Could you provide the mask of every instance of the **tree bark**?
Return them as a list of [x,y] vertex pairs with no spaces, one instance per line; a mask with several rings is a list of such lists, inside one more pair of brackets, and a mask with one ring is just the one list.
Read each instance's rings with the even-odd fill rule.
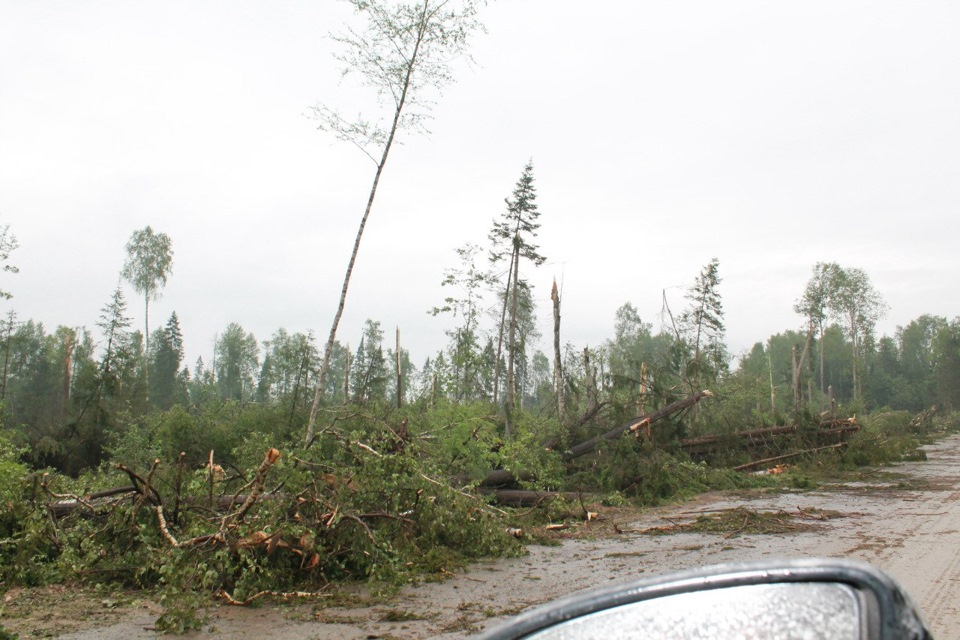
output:
[[793,345],[791,350],[792,356],[791,366],[792,372],[792,386],[794,401],[794,417],[799,414],[800,401],[799,384],[799,370],[797,353],[797,349],[796,345]]
[[771,414],[776,414],[776,391],[772,371],[772,360],[770,355],[768,351],[768,370],[769,376],[770,392]]
[[554,278],[551,293],[551,299],[553,303],[554,323],[554,385],[557,404],[557,412],[558,420],[562,425],[565,421],[565,402],[561,354],[560,341],[560,300],[556,281]]
[[857,326],[855,312],[851,309],[850,316],[851,337],[852,347],[852,371],[853,393],[853,399],[855,403],[860,397],[858,386],[859,384],[858,369],[858,328]]
[[498,338],[495,362],[495,370],[493,394],[493,401],[495,405],[499,403],[499,392],[503,341],[506,322],[506,315],[509,302],[509,295],[513,274],[513,266],[514,256],[511,251],[510,263],[508,267],[508,279],[504,289],[503,302],[500,321],[498,331]]
[[588,404],[587,413],[595,412],[599,405],[598,395],[596,385],[596,379],[595,372],[590,362],[590,357],[589,348],[585,346],[584,354],[585,390]]
[[820,370],[819,375],[821,399],[820,402],[820,410],[823,411],[823,398],[826,394],[825,377],[824,367],[825,363],[824,344],[823,346],[824,335],[823,322],[818,320],[819,334],[818,353]]
[[143,365],[145,389],[145,396],[148,403],[149,401],[149,371],[150,349],[149,322],[149,300],[150,294],[149,290],[145,292],[145,327],[144,360]]
[[344,403],[349,402],[350,388],[351,353],[349,344],[346,345],[344,358],[345,362],[344,383],[343,392],[344,390]]
[[11,341],[14,324],[15,312],[11,311],[8,314],[8,320],[6,329],[5,348],[2,385],[0,388],[0,402],[5,401],[6,396],[9,367]]
[[396,329],[396,368],[397,390],[397,409],[402,408],[403,402],[403,386],[401,362],[400,335],[400,330],[398,326]]
[[62,403],[60,409],[61,413],[61,417],[65,415],[70,402],[71,392],[72,362],[72,357],[74,346],[72,336],[68,334],[66,337],[64,347],[64,376],[62,382]]
[[516,404],[516,381],[515,376],[516,336],[518,309],[519,286],[518,281],[519,259],[519,236],[514,236],[514,247],[512,287],[510,322],[509,327],[507,384],[505,404],[506,421],[505,436],[510,439],[511,433],[511,425]]
[[803,350],[798,361],[796,345],[793,348],[793,380],[794,402],[794,416],[799,415],[801,398],[800,383],[800,375],[809,353],[815,329],[815,325],[810,322]]

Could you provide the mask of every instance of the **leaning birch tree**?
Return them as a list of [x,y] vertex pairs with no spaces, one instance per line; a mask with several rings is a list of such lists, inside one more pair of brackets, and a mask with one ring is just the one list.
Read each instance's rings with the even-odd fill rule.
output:
[[370,121],[360,116],[354,119],[347,118],[328,105],[320,103],[311,108],[320,129],[333,134],[337,139],[354,145],[375,164],[375,172],[343,281],[338,305],[326,345],[305,435],[306,444],[313,439],[318,407],[324,392],[338,326],[344,310],[347,293],[362,237],[389,154],[399,132],[403,130],[426,133],[424,123],[429,116],[434,94],[453,81],[452,64],[457,59],[469,58],[467,46],[470,35],[483,28],[476,15],[481,0],[418,0],[414,2],[389,3],[384,0],[348,0],[365,21],[364,27],[357,29],[350,27],[332,39],[343,48],[335,57],[341,62],[344,75],[356,74],[365,85],[375,90],[385,113],[380,120]]

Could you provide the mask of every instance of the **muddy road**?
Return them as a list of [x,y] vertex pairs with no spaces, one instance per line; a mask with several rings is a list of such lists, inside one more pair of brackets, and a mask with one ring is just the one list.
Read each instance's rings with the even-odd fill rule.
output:
[[[928,460],[867,472],[856,482],[823,486],[815,490],[774,493],[759,491],[704,495],[692,501],[644,512],[608,512],[605,522],[585,524],[559,546],[532,546],[527,557],[481,562],[445,581],[410,586],[391,598],[370,598],[359,591],[339,606],[308,604],[252,608],[218,607],[203,633],[185,637],[224,638],[360,639],[365,638],[465,638],[527,608],[574,591],[605,583],[718,563],[764,559],[826,556],[866,560],[892,574],[916,600],[937,638],[960,637],[960,434],[925,448]],[[38,631],[72,639],[113,638],[157,638],[150,628],[159,610],[154,603],[135,601],[110,607],[94,598],[85,606],[82,599],[61,609],[56,598],[33,614],[16,618],[18,594],[14,594],[1,623],[28,638]],[[760,512],[831,513],[829,520],[803,520],[803,528],[773,535],[742,532],[646,534],[612,532],[614,521],[622,530],[667,527],[693,520],[697,514],[739,508]],[[43,629],[30,629],[30,624],[38,625],[45,614]]]

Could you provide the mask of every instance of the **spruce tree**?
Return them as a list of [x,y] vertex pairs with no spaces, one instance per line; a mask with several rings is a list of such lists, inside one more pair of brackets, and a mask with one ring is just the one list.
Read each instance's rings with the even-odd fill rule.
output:
[[699,387],[706,383],[713,383],[726,367],[726,349],[724,343],[725,326],[722,300],[719,290],[721,279],[718,272],[720,262],[714,257],[701,271],[686,296],[691,306],[680,316],[680,324],[687,343],[692,352],[692,359],[687,365],[686,375],[692,387]]
[[539,267],[547,258],[538,252],[538,246],[532,243],[540,226],[538,219],[540,214],[536,202],[536,190],[534,184],[533,165],[531,160],[525,166],[510,198],[505,199],[507,209],[500,221],[495,221],[489,236],[492,243],[491,262],[495,265],[508,258],[507,282],[502,295],[503,304],[499,329],[494,389],[494,402],[498,395],[500,364],[505,328],[507,332],[507,375],[504,406],[506,415],[506,435],[510,436],[511,416],[516,404],[516,365],[521,345],[517,338],[521,311],[521,295],[529,292],[529,287],[519,278],[519,263],[522,258]]

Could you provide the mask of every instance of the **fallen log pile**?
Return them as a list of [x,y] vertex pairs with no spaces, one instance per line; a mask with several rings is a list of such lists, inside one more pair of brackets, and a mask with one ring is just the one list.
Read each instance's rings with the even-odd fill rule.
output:
[[[618,427],[574,446],[563,452],[561,456],[566,463],[593,452],[604,440],[611,440],[631,432],[638,437],[642,434],[649,436],[649,429],[653,423],[676,414],[694,405],[704,399],[712,397],[712,392],[705,390],[668,405],[657,411],[645,414]],[[516,486],[518,483],[535,479],[533,475],[525,471],[512,472],[501,468],[489,472],[475,485],[481,489]],[[528,496],[520,498],[513,494],[504,494],[506,500],[511,501],[521,500],[526,501],[538,501],[540,493],[536,492],[528,492]],[[450,479],[455,486],[462,486],[470,483],[472,477],[460,474]],[[499,500],[499,493],[491,491],[485,493],[492,494]]]
[[[813,431],[793,425],[770,427],[736,432],[732,434],[713,434],[680,440],[680,447],[694,458],[701,458],[732,448],[741,448],[750,451],[762,451],[780,446],[783,437],[806,433],[820,446],[770,457],[764,457],[733,468],[738,471],[747,471],[758,467],[828,450],[844,448],[848,437],[861,429],[855,418],[825,420]],[[480,492],[491,497],[499,505],[530,507],[558,497],[571,500],[577,496],[559,492],[516,489],[518,484],[535,479],[532,474],[499,469],[488,472],[476,485]],[[669,405],[658,411],[647,414],[568,449],[562,455],[563,460],[569,462],[595,451],[600,443],[632,432],[637,437],[650,437],[650,427],[655,422],[689,408],[701,400],[713,396],[705,390]],[[461,475],[451,479],[456,485],[469,484],[470,477]]]
[[563,453],[563,460],[569,461],[593,452],[602,441],[614,439],[628,433],[638,434],[643,430],[647,430],[655,422],[678,413],[696,404],[705,398],[710,398],[713,394],[708,390],[703,390],[683,399],[668,405],[657,411],[643,415],[620,426],[572,447]]
[[821,423],[816,429],[808,430],[795,425],[771,427],[759,429],[739,431],[732,434],[714,434],[684,439],[679,444],[691,457],[702,457],[722,451],[732,446],[753,450],[775,446],[779,436],[792,436],[802,433],[811,437],[818,443],[836,443],[844,440],[861,429],[855,418],[846,420],[831,420]]
[[848,444],[845,442],[824,446],[772,457],[753,461],[748,463],[736,466],[732,468],[735,471],[747,471],[755,469],[759,467],[778,463],[801,456],[818,453],[829,450],[845,448]]

